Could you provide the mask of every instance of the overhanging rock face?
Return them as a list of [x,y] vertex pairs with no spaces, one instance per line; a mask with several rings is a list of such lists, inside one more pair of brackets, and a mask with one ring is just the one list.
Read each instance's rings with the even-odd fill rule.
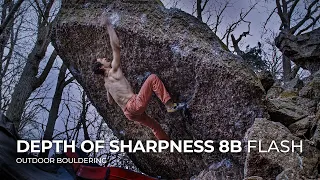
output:
[[319,70],[320,68],[320,28],[318,28],[304,34],[298,35],[293,35],[289,33],[283,32],[281,32],[275,41],[276,41],[276,45],[280,50],[283,53],[298,65],[305,69],[309,70],[312,74]]
[[[98,20],[102,12],[105,8],[113,23],[121,42],[121,67],[136,93],[139,89],[136,77],[147,71],[157,74],[163,81],[174,100],[185,100],[190,99],[190,112],[186,117],[179,113],[167,114],[165,108],[157,98],[152,98],[147,113],[158,121],[173,140],[184,139],[214,140],[229,139],[242,139],[247,129],[253,124],[254,118],[267,116],[262,100],[264,91],[260,83],[253,73],[242,64],[240,58],[224,50],[218,39],[206,25],[200,22],[194,17],[176,9],[166,9],[155,0],[143,1],[71,1],[64,1],[59,15],[57,24],[53,32],[53,43],[63,61],[68,65],[69,69],[86,91],[94,105],[118,138],[138,140],[154,139],[152,132],[147,128],[127,120],[119,107],[107,105],[107,98],[103,78],[95,76],[91,70],[91,65],[96,58],[103,57],[112,58],[112,54],[106,27],[100,27]],[[245,154],[228,154],[222,155],[217,153],[205,154],[196,154],[144,153],[128,154],[140,170],[150,175],[168,178],[186,178],[198,173],[210,164],[226,159],[232,163],[230,167],[243,168]],[[242,177],[240,173],[235,177]]]

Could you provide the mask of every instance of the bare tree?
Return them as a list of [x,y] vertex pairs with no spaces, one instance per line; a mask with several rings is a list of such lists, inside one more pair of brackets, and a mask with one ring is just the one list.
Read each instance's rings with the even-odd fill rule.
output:
[[[68,79],[67,80],[66,75],[67,67],[63,64],[60,69],[57,82],[55,92],[52,101],[48,119],[46,127],[44,132],[43,139],[46,140],[52,140],[54,129],[58,115],[60,105],[64,88],[65,88],[65,86],[72,82],[75,79],[72,77]],[[48,156],[48,152],[47,152],[43,154],[43,157],[47,157]],[[53,53],[56,55],[56,52]]]
[[82,125],[84,134],[84,139],[86,140],[90,140],[90,138],[87,125],[86,126],[86,122],[87,118],[86,118],[89,106],[92,104],[87,100],[85,91],[83,91],[82,94],[82,108],[80,116],[80,121]]
[[36,6],[38,15],[38,28],[36,40],[35,44],[27,59],[26,64],[23,70],[22,74],[18,83],[15,87],[12,96],[11,102],[6,113],[7,117],[13,121],[16,127],[19,127],[19,125],[26,101],[34,90],[41,86],[44,81],[49,73],[54,61],[56,56],[55,52],[52,53],[50,58],[45,68],[41,74],[37,78],[40,62],[44,59],[50,40],[51,28],[54,21],[49,22],[50,15],[50,11],[54,3],[54,0],[50,0],[49,2],[43,1],[42,7],[35,1]]
[[[300,67],[299,65],[294,67],[292,70],[291,65],[291,60],[286,54],[281,46],[289,46],[289,44],[284,45],[280,45],[283,37],[288,36],[295,36],[300,35],[313,29],[319,22],[320,15],[319,10],[320,5],[319,4],[319,0],[314,0],[309,2],[300,0],[276,0],[276,10],[279,17],[281,21],[280,29],[281,33],[276,39],[276,43],[280,50],[284,53],[282,61],[283,67],[283,77],[285,82],[295,77]],[[300,2],[300,7],[299,5]]]
[[[72,137],[72,139],[78,142],[79,138],[79,135],[81,127],[82,127],[83,133],[83,140],[91,140],[88,128],[91,125],[98,120],[96,119],[98,118],[93,118],[88,124],[86,123],[88,119],[87,120],[87,115],[89,107],[92,106],[92,105],[88,99],[87,98],[85,93],[83,89],[81,88],[82,93],[81,97],[80,106],[80,115],[77,117],[76,118],[78,119]],[[86,143],[85,147],[87,150],[89,148],[87,144]],[[95,129],[94,132],[96,132]]]
[[230,0],[222,1],[221,2],[217,1],[207,1],[197,0],[194,9],[193,14],[196,14],[197,18],[207,24],[212,30],[220,39],[220,40],[224,42],[223,47],[225,43],[225,49],[235,48],[235,52],[239,53],[240,48],[237,46],[230,46],[230,42],[232,42],[231,36],[240,25],[244,23],[248,24],[248,31],[243,33],[238,39],[233,38],[234,42],[238,41],[237,44],[239,43],[241,39],[247,35],[249,35],[251,22],[245,20],[252,10],[256,7],[257,3],[252,4],[247,10],[241,9],[239,16],[236,20],[232,20],[226,27],[227,28],[223,27],[227,20],[224,17],[230,8],[234,7],[234,3]]
[[282,54],[278,49],[275,44],[274,39],[276,37],[276,33],[275,32],[271,32],[271,34],[266,38],[265,43],[264,57],[266,58],[267,65],[270,72],[274,78],[278,79],[281,77],[282,71]]
[[[250,35],[250,27],[251,23],[250,21],[246,21],[245,19],[249,14],[255,7],[258,4],[256,3],[252,5],[248,10],[243,12],[242,9],[239,15],[239,19],[235,21],[228,25],[228,26],[224,34],[222,35],[221,40],[224,40],[225,38],[226,46],[229,47],[229,42],[231,37],[233,43],[233,47],[235,48],[235,51],[240,50],[238,44],[241,40],[242,38],[248,36],[246,35]],[[231,35],[241,23],[246,23],[248,27],[248,31],[242,33],[239,37],[240,38],[235,39],[235,38],[232,39]],[[239,49],[236,49],[237,48]]]
[[206,6],[209,1],[210,0],[204,0],[204,2],[201,0],[196,0],[197,12],[197,17],[200,21],[204,21],[202,19],[202,14]]
[[[0,35],[0,57],[1,61],[0,66],[0,95],[1,93],[0,99],[1,103],[0,108],[4,113],[9,102],[9,95],[12,90],[10,86],[15,83],[15,77],[19,75],[20,70],[20,66],[15,61],[20,58],[16,56],[19,54],[15,52],[17,44],[19,40],[19,36],[23,33],[22,30],[22,25],[25,19],[24,17],[26,13],[25,12],[29,9],[25,2],[23,7],[19,8],[21,4],[18,2],[16,2],[20,4],[16,4],[12,1],[3,1],[3,4],[1,6],[1,11],[2,9],[1,16],[2,32]],[[11,66],[15,63],[14,67]],[[15,16],[12,15],[15,14]]]
[[10,0],[4,0],[2,7],[1,23],[0,30],[0,36],[6,30],[9,25],[10,28],[10,24],[12,24],[15,18],[15,13],[16,15],[20,7],[23,2],[23,0],[18,0],[14,5],[14,1]]

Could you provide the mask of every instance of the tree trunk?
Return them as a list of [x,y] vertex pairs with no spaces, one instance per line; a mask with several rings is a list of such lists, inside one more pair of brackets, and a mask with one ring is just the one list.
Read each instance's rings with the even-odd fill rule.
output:
[[[49,25],[42,24],[43,26],[38,28],[38,34],[36,43],[31,52],[28,56],[27,62],[24,68],[21,76],[18,83],[15,87],[10,104],[6,113],[7,117],[13,121],[16,128],[20,127],[19,126],[26,102],[30,96],[32,92],[42,84],[45,78],[40,78],[42,79],[36,77],[38,73],[39,65],[41,61],[45,56],[46,51],[48,46],[50,42],[50,36],[51,26]],[[48,72],[43,72],[46,73]]]
[[[45,131],[44,133],[43,140],[52,140],[54,129],[58,115],[59,107],[61,102],[64,86],[65,88],[64,82],[65,84],[65,78],[67,67],[63,64],[61,68],[59,73],[54,96],[52,102],[49,114],[49,116]],[[48,157],[49,150],[40,156],[44,157]]]
[[197,8],[197,17],[201,22],[202,20],[202,9],[201,4],[202,0],[197,0],[197,4],[196,2]]
[[90,140],[90,138],[86,124],[86,116],[88,109],[88,107],[86,103],[86,95],[84,91],[83,90],[82,99],[82,110],[80,118],[83,127],[84,135],[84,139],[86,140]]
[[[76,143],[78,140],[79,135],[79,131],[82,125],[83,130],[84,140],[90,140],[90,138],[87,127],[86,122],[86,115],[89,107],[86,102],[86,94],[83,90],[81,103],[82,107],[79,119],[79,121],[76,128],[77,129],[75,135],[74,133]],[[84,148],[89,150],[90,146],[89,144],[85,144]]]
[[283,56],[283,80],[286,81],[290,81],[291,79],[291,62],[289,58],[284,55]]
[[[1,59],[0,68],[0,102],[3,102],[2,101],[2,85],[4,73],[3,72],[3,65],[4,61],[5,49],[11,34],[10,32],[13,30],[14,21],[10,21],[9,25],[3,30],[4,32],[0,34],[0,61]],[[13,2],[3,2],[2,6],[2,10],[1,17],[2,15],[1,22],[2,25],[5,20],[7,15],[7,9],[9,12],[12,8],[13,4]],[[1,103],[0,107],[2,110],[2,103]],[[13,48],[12,46],[11,48]]]

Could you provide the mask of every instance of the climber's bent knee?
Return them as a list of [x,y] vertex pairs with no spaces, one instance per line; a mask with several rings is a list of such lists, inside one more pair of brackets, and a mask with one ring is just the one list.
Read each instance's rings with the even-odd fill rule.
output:
[[159,79],[159,78],[156,74],[153,74],[149,75],[149,77],[145,80],[148,81],[153,81]]

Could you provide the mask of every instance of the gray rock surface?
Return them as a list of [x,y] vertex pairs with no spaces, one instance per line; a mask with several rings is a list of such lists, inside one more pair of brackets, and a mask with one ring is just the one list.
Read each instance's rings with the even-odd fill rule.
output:
[[319,101],[320,99],[320,71],[317,72],[313,74],[311,79],[299,92],[299,96],[312,99]]
[[269,71],[268,71],[262,70],[264,71],[257,71],[255,72],[266,92],[272,87],[275,82],[273,78],[273,77]]
[[[158,74],[175,101],[190,99],[190,115],[184,116],[178,113],[172,114],[166,113],[163,105],[156,98],[152,98],[147,112],[161,124],[172,139],[220,139],[242,139],[247,129],[252,125],[255,118],[268,116],[263,104],[264,91],[260,82],[252,71],[242,64],[242,59],[225,50],[223,45],[206,24],[198,21],[195,17],[176,9],[167,10],[155,0],[142,1],[132,0],[111,1],[107,0],[86,1],[64,0],[62,6],[56,26],[53,31],[53,43],[63,61],[68,65],[69,69],[88,94],[89,98],[117,137],[121,139],[154,139],[152,132],[147,128],[129,121],[123,115],[120,108],[108,105],[102,78],[95,76],[90,69],[91,63],[100,57],[112,58],[106,27],[99,27],[99,17],[104,9],[110,17],[119,36],[121,44],[121,67],[136,93],[140,88],[136,82],[136,77],[146,71]],[[190,154],[136,153],[128,154],[140,170],[150,175],[167,178],[190,177],[197,174],[212,163],[221,161],[225,156],[213,154]],[[243,154],[232,155],[232,165],[243,168]],[[241,173],[236,176],[241,177]]]
[[286,98],[278,98],[276,99],[268,99],[267,105],[268,107],[268,111],[270,115],[272,121],[280,122],[281,123],[286,126],[290,126],[289,125],[298,121],[308,116],[309,114],[305,106],[299,106],[296,101],[295,101],[290,98],[284,99]]
[[237,179],[241,179],[241,177],[235,175],[240,174],[244,173],[243,172],[243,168],[241,167],[235,166],[232,164],[230,159],[229,159],[226,158],[221,161],[216,163],[211,164],[208,168],[206,168],[197,175],[190,178],[190,180],[226,180]]
[[258,176],[250,176],[252,177],[248,177],[243,180],[262,180],[264,179]]
[[300,180],[302,179],[300,175],[293,169],[287,169],[285,170],[279,174],[276,178],[276,180]]
[[315,146],[319,149],[320,149],[320,110],[318,110],[318,112],[316,114],[313,122],[312,127],[310,131],[310,135],[312,136],[310,140],[311,140],[311,141],[314,145]]
[[[264,179],[274,179],[285,170],[290,169],[294,170],[296,174],[303,178],[312,179],[316,179],[318,175],[318,168],[320,153],[320,151],[314,147],[310,146],[307,142],[302,140],[302,152],[300,152],[299,148],[295,148],[294,152],[290,151],[286,153],[282,153],[272,150],[267,153],[259,152],[258,148],[252,149],[247,155],[245,165],[245,177],[256,176],[262,177]],[[263,119],[257,119],[251,128],[247,131],[245,140],[262,140],[262,145],[261,149],[266,150],[269,146],[273,140],[278,144],[279,150],[287,150],[280,146],[280,142],[284,140],[293,141],[297,144],[299,144],[301,139],[291,134],[289,130],[284,126],[278,122],[274,122]],[[291,151],[293,149],[290,147]],[[288,172],[284,172],[287,174]]]
[[267,92],[266,98],[269,99],[273,99],[278,98],[283,91],[284,91],[283,87],[280,87],[282,86],[278,84],[274,84]]
[[294,135],[301,138],[310,138],[310,132],[313,122],[316,119],[312,116],[308,116],[290,125],[288,128],[291,132]]
[[304,85],[302,80],[301,80],[297,77],[289,81],[284,83],[284,89],[296,90],[300,90],[303,86]]
[[291,33],[281,32],[279,35],[276,39],[276,45],[280,50],[282,52],[293,61],[298,65],[306,69],[311,71],[311,73],[314,73],[319,70],[320,66],[320,28],[317,28],[307,33],[297,36],[289,34]]

